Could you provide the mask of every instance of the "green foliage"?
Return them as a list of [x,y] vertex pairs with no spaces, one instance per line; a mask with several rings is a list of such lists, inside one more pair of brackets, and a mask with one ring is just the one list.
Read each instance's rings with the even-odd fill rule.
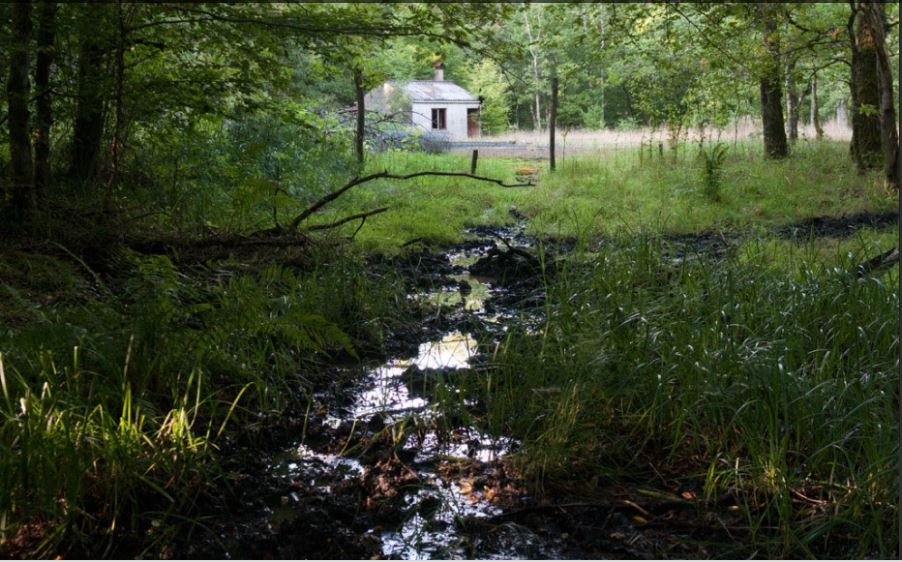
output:
[[390,272],[372,277],[365,275],[358,255],[330,255],[312,256],[313,268],[303,272],[279,265],[248,271],[245,265],[225,262],[210,268],[179,269],[165,256],[124,255],[117,264],[120,275],[106,283],[97,278],[97,297],[86,296],[82,288],[79,301],[47,306],[30,290],[41,278],[22,278],[0,288],[19,296],[19,308],[29,308],[34,312],[0,332],[0,531],[9,534],[27,523],[40,526],[40,543],[22,545],[35,557],[73,550],[101,555],[122,547],[130,532],[151,538],[138,542],[153,555],[155,536],[194,512],[198,496],[228,482],[217,461],[222,432],[307,400],[318,359],[330,355],[356,356],[356,350],[379,348],[384,325],[403,311],[404,301]]
[[[854,266],[883,247],[856,243],[853,253],[833,255],[837,268],[822,265],[805,247],[776,274],[768,252],[716,258],[690,255],[680,262],[668,261],[658,239],[629,237],[572,259],[564,273],[548,286],[547,319],[535,332],[513,331],[495,354],[491,372],[467,390],[480,393],[489,410],[484,423],[495,432],[523,440],[519,466],[550,486],[578,487],[637,478],[703,478],[708,499],[729,492],[747,514],[753,540],[738,549],[774,557],[827,553],[846,532],[855,536],[853,556],[889,556],[897,549],[898,439],[898,268],[882,279],[856,278]],[[800,490],[828,503],[829,510],[814,513],[790,499]]]
[[718,142],[708,148],[700,147],[700,155],[703,161],[704,166],[702,171],[703,191],[704,195],[709,199],[713,201],[719,201],[721,197],[721,192],[724,163],[726,159],[728,148],[726,144]]
[[480,109],[480,118],[482,133],[491,135],[503,132],[508,128],[510,105],[508,87],[497,66],[493,61],[486,60],[475,64],[468,65],[463,83],[471,93],[484,99]]
[[[541,174],[535,187],[506,189],[458,178],[421,178],[405,182],[380,181],[355,188],[320,212],[322,222],[385,205],[392,210],[369,220],[356,237],[367,248],[396,253],[405,242],[421,237],[434,244],[460,241],[462,227],[471,224],[495,224],[511,222],[509,209],[515,208],[529,218],[528,231],[536,236],[593,238],[641,228],[654,232],[693,232],[711,229],[744,229],[780,225],[816,216],[893,211],[898,199],[885,193],[874,173],[863,179],[845,157],[847,146],[837,143],[799,144],[792,158],[778,163],[764,161],[753,143],[737,143],[722,155],[720,201],[697,196],[705,167],[693,151],[678,151],[676,165],[668,158],[641,161],[637,150],[612,150],[598,154],[569,156],[556,174]],[[371,171],[387,169],[399,174],[419,170],[468,171],[470,155],[430,155],[392,151],[370,160]],[[514,183],[516,170],[525,162],[512,159],[480,159],[480,173]],[[357,225],[349,224],[346,231],[353,232]]]

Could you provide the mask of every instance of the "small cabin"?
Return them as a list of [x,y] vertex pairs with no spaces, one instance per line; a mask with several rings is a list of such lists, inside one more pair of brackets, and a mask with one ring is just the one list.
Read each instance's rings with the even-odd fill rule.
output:
[[396,113],[409,114],[408,123],[426,131],[446,136],[450,141],[458,141],[480,136],[480,99],[453,82],[443,79],[443,63],[439,62],[434,65],[435,72],[433,80],[390,81],[368,93],[364,102],[367,109],[387,114]]

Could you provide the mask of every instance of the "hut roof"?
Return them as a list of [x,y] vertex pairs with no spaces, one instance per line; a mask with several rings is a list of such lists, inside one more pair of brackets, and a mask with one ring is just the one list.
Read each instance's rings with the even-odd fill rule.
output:
[[410,98],[412,102],[469,102],[478,103],[479,99],[471,94],[466,90],[453,82],[443,80],[439,81],[435,80],[414,80],[400,84],[404,91]]

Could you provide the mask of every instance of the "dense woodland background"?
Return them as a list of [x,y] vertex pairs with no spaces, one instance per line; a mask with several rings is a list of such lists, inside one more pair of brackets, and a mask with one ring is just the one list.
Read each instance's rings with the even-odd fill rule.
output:
[[892,131],[881,122],[894,123],[898,88],[898,17],[896,4],[688,5],[618,5],[614,4],[510,5],[209,5],[35,2],[2,6],[4,87],[8,99],[3,116],[4,214],[22,216],[61,192],[89,185],[88,193],[110,205],[122,193],[141,197],[156,189],[175,199],[204,185],[212,160],[223,164],[212,178],[232,182],[238,189],[266,191],[263,185],[277,183],[293,197],[309,197],[323,190],[322,178],[343,166],[335,155],[350,152],[353,135],[347,109],[355,107],[355,82],[366,90],[388,79],[431,78],[431,61],[444,60],[448,76],[485,99],[481,122],[485,134],[548,126],[550,78],[557,74],[561,85],[557,122],[559,128],[666,128],[675,144],[688,127],[725,129],[744,116],[760,118],[766,154],[781,159],[798,136],[798,123],[811,122],[815,129],[838,113],[849,116],[854,135],[850,155],[862,169],[887,165],[887,181],[896,186]]
[[[496,245],[496,253],[527,263],[540,296],[538,327],[513,322],[502,338],[478,342],[491,360],[435,400],[446,424],[463,419],[481,431],[522,444],[510,462],[512,478],[538,501],[567,497],[570,509],[606,505],[612,489],[646,490],[679,482],[656,505],[682,510],[683,531],[651,507],[622,518],[639,530],[665,529],[667,549],[603,534],[626,550],[581,550],[572,556],[895,557],[898,553],[898,224],[899,4],[855,0],[841,3],[318,4],[64,2],[38,1],[0,3],[0,386],[0,556],[210,556],[369,557],[379,550],[337,532],[352,525],[310,508],[310,524],[290,537],[336,533],[287,548],[280,535],[234,540],[249,550],[227,550],[224,529],[251,511],[235,497],[279,501],[250,486],[267,481],[261,458],[323,419],[323,394],[353,386],[335,373],[361,362],[394,358],[403,334],[419,334],[460,309],[413,298],[430,282],[418,267],[441,262],[468,226],[523,228],[533,246]],[[446,76],[482,98],[482,134],[496,140],[555,127],[559,137],[634,131],[642,146],[570,155],[555,172],[543,160],[461,155],[379,148],[404,118],[357,111],[362,94],[388,80],[430,79],[436,61],[444,62]],[[419,425],[382,426],[367,437],[396,453]],[[352,450],[353,427],[330,454]],[[835,139],[824,133],[828,121],[851,135]],[[676,259],[671,243],[694,247]],[[545,513],[532,503],[516,513]]]

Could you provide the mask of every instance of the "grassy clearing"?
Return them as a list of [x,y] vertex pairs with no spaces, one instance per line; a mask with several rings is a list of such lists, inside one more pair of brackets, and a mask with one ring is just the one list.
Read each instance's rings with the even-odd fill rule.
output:
[[751,539],[737,553],[770,557],[829,555],[888,557],[897,552],[899,319],[898,268],[880,278],[857,278],[853,266],[879,249],[868,241],[852,252],[836,252],[828,266],[819,260],[824,248],[805,244],[779,270],[769,258],[770,246],[717,260],[701,257],[670,265],[651,238],[575,258],[566,271],[548,285],[547,322],[535,333],[513,331],[496,352],[487,373],[471,379],[468,392],[481,396],[488,409],[481,423],[494,432],[523,440],[518,461],[540,488],[579,490],[590,495],[599,486],[627,482],[665,486],[674,479],[695,486],[698,494],[712,501],[730,492],[747,517]]
[[[459,240],[463,225],[512,222],[508,209],[515,208],[528,217],[530,233],[541,236],[589,238],[623,233],[690,232],[708,229],[740,229],[783,224],[814,216],[851,214],[863,211],[888,211],[896,208],[898,198],[884,193],[877,175],[858,176],[847,156],[845,143],[798,143],[791,158],[777,162],[761,159],[758,144],[729,145],[722,171],[722,183],[717,200],[705,195],[704,164],[695,145],[682,148],[674,165],[670,154],[641,157],[635,148],[567,158],[554,175],[543,171],[536,187],[505,189],[470,180],[449,178],[420,178],[402,183],[383,180],[354,189],[323,211],[322,222],[367,209],[389,205],[392,211],[370,219],[357,237],[366,248],[395,252],[402,243],[418,238],[440,244]],[[389,169],[397,174],[421,170],[468,171],[469,156],[391,152],[373,157],[368,166],[371,170]],[[513,183],[515,170],[521,166],[545,164],[512,159],[482,159],[478,172]]]
[[[306,404],[318,363],[327,356],[380,346],[384,324],[403,312],[405,301],[391,275],[366,276],[358,254],[320,257],[309,270],[224,262],[208,268],[178,269],[166,257],[127,255],[118,260],[115,278],[95,276],[66,260],[49,256],[19,255],[5,262],[3,291],[15,298],[15,321],[4,325],[0,339],[0,553],[48,557],[58,554],[97,556],[121,553],[154,555],[186,521],[191,525],[197,504],[231,482],[218,465],[218,452],[223,434],[276,417],[286,406]],[[67,273],[65,283],[57,280],[59,270]]]

